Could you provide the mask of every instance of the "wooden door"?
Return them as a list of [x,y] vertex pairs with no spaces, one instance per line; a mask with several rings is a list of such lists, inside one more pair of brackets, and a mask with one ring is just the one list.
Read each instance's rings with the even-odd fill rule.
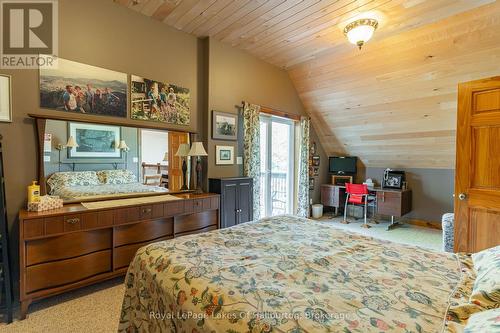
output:
[[459,84],[458,105],[456,180],[455,185],[455,242],[454,251],[475,252],[500,244],[500,76],[487,79]]
[[188,143],[188,134],[186,133],[169,131],[168,134],[168,189],[171,191],[177,191],[181,188],[182,184],[182,159],[175,155],[181,143]]

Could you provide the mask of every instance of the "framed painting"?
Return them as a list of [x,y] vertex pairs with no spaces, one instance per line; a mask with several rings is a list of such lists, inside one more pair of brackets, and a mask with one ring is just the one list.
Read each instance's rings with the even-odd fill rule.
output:
[[70,122],[68,125],[68,135],[73,137],[78,145],[78,147],[70,148],[68,155],[69,158],[121,158],[121,151],[117,147],[121,139],[121,132],[120,127],[85,123],[78,123]]
[[133,75],[131,77],[131,119],[161,122],[178,125],[190,125],[190,90],[173,84],[165,83],[144,78]]
[[11,77],[10,75],[0,74],[0,122],[12,122],[12,98]]
[[212,111],[212,138],[220,140],[237,140],[237,136],[238,116],[237,114],[226,113],[217,111]]
[[109,116],[127,118],[127,74],[93,66],[59,58],[57,68],[47,67],[48,68],[40,67],[40,107],[49,109],[93,115]]
[[216,146],[216,165],[233,165],[234,163],[234,147],[232,146]]

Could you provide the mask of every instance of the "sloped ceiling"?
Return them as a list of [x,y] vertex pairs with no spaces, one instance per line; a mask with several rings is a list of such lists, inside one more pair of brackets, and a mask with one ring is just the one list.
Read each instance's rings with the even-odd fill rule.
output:
[[[322,146],[328,154],[346,154],[359,156],[366,166],[397,167],[454,168],[457,83],[500,74],[500,2],[492,0],[114,0],[119,3],[178,29],[199,36],[208,36],[249,52],[266,61],[287,69],[300,97],[318,132]],[[360,50],[348,43],[342,32],[346,22],[367,11],[379,17],[380,25],[372,39]]]

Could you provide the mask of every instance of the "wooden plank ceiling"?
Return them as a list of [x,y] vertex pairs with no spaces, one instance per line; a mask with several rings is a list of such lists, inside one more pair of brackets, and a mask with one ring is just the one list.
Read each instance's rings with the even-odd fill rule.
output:
[[[247,51],[264,60],[288,70],[297,91],[319,134],[321,143],[328,154],[347,154],[359,156],[366,166],[400,167],[454,168],[457,86],[459,82],[500,74],[500,1],[490,0],[114,0],[114,1],[185,32],[201,37],[207,36]],[[368,13],[379,19],[380,24],[373,38],[360,50],[348,43],[342,32],[346,22]]]

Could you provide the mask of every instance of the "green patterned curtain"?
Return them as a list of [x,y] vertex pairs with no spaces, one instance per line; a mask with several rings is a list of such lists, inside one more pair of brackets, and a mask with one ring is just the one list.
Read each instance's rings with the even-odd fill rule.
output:
[[310,120],[306,117],[302,117],[300,121],[300,143],[299,147],[300,149],[298,165],[298,190],[297,211],[297,215],[303,217],[309,217],[309,144]]
[[245,176],[253,178],[253,218],[255,220],[260,218],[260,180],[261,176],[260,151],[260,106],[247,103],[245,103],[243,113],[244,146],[244,160],[243,167]]

